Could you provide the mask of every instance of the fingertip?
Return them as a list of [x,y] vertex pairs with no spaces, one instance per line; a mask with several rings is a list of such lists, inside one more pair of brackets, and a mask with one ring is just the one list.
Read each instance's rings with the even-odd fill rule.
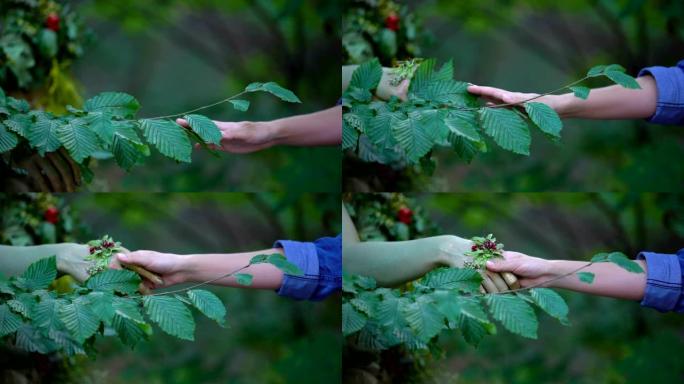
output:
[[119,261],[123,261],[125,262],[129,261],[129,256],[123,253],[118,253],[116,256],[116,257]]
[[177,118],[179,119],[176,119],[176,123],[182,126],[187,126],[188,124],[187,120],[181,118]]

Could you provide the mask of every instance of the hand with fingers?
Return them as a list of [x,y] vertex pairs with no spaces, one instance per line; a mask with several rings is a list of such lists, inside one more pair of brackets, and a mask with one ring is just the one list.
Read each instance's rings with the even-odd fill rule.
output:
[[502,259],[488,261],[486,266],[488,273],[506,273],[513,274],[519,278],[519,283],[520,287],[541,286],[544,282],[553,278],[551,268],[551,262],[544,259],[526,255],[522,253],[509,251],[504,251]]
[[558,99],[553,95],[540,96],[538,93],[529,93],[513,92],[498,88],[486,86],[470,85],[467,89],[469,93],[483,98],[487,102],[486,106],[503,105],[501,104],[510,105],[520,104],[533,98],[535,102],[540,102],[546,104],[554,110],[558,111]]
[[[180,255],[144,250],[139,250],[132,252],[128,251],[115,254],[111,262],[118,263],[139,273],[143,279],[143,283],[147,289],[156,289],[170,286],[186,282],[187,278],[185,271],[183,267],[186,265],[183,261],[184,256]],[[143,273],[139,272],[142,269]]]
[[[254,152],[269,148],[275,144],[275,130],[273,126],[270,122],[253,122],[249,121],[235,122],[228,122],[214,121],[221,132],[221,144],[219,147],[213,146],[211,148],[231,153],[244,154]],[[188,122],[184,119],[177,119],[176,122],[183,127],[189,128]]]

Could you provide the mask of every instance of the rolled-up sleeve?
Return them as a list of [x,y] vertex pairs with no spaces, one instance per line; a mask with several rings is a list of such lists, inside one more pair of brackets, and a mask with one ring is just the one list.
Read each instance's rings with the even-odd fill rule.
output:
[[277,290],[278,295],[298,300],[305,300],[318,301],[341,289],[342,277],[342,251],[341,236],[321,238],[313,242],[302,242],[287,240],[280,240],[275,243],[274,247],[283,249],[285,256],[289,262],[299,267],[304,272],[301,276],[285,274],[281,287]]
[[675,254],[662,254],[650,252],[641,252],[636,259],[645,260],[647,268],[647,281],[644,296],[641,302],[641,306],[653,308],[662,312],[684,312],[684,301],[682,295],[682,286],[684,266],[684,249],[682,249]]
[[676,66],[672,67],[653,66],[642,69],[637,76],[651,75],[656,81],[658,94],[656,110],[653,116],[648,119],[649,122],[660,124],[679,124],[684,123],[684,60],[678,62]]

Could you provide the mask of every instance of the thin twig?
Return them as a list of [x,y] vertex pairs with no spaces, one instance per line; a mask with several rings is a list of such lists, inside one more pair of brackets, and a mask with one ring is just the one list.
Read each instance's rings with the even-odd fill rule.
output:
[[128,296],[128,298],[133,298],[133,299],[146,297],[147,296],[159,296],[166,295],[183,292],[202,286],[212,283],[225,278],[230,277],[247,268],[251,266],[251,263],[229,273],[210,280],[195,284],[189,287],[174,290],[146,295]]
[[547,285],[547,284],[564,278],[573,275],[582,270],[587,268],[595,263],[590,261],[585,265],[579,267],[572,271],[555,277],[551,279],[540,282],[526,287],[508,290],[497,292],[485,294],[475,294],[471,296],[484,296],[500,294],[516,293]]
[[208,105],[203,106],[187,111],[175,114],[161,116],[145,118],[142,120],[151,120],[164,119],[176,117],[185,115],[202,110],[216,106],[225,103],[242,95],[248,92],[243,90],[242,92],[227,98]]

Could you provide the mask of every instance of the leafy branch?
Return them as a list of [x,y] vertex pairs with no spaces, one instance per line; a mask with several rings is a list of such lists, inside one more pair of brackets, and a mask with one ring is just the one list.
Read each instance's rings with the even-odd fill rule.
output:
[[[348,149],[363,161],[390,164],[399,168],[419,163],[437,147],[450,147],[465,161],[470,162],[478,152],[487,152],[487,135],[501,148],[519,154],[528,155],[531,142],[531,127],[536,127],[552,140],[559,140],[563,125],[557,113],[546,104],[533,101],[545,96],[566,90],[572,91],[576,97],[586,99],[591,91],[589,87],[578,85],[590,78],[603,77],[626,88],[637,89],[639,85],[634,78],[626,74],[624,68],[616,64],[592,67],[584,77],[552,91],[515,103],[481,106],[476,97],[467,92],[468,83],[453,79],[453,65],[451,61],[437,69],[435,59],[422,61],[413,75],[406,102],[394,97],[388,101],[375,100],[373,96],[382,76],[382,68],[377,60],[371,60],[359,66],[354,72],[348,88],[343,95],[343,149]],[[399,72],[402,78],[410,74],[415,63],[410,62]]]
[[149,295],[136,294],[142,280],[138,274],[131,270],[106,269],[95,273],[82,284],[78,285],[70,292],[60,293],[51,288],[57,276],[56,256],[45,258],[30,265],[21,276],[6,278],[0,276],[0,340],[22,350],[44,354],[58,352],[67,355],[86,354],[91,351],[96,337],[115,335],[126,345],[133,347],[153,334],[151,322],[156,324],[166,333],[179,339],[194,340],[195,323],[190,308],[194,308],[221,326],[225,325],[226,309],[221,300],[211,292],[197,288],[228,276],[234,276],[239,284],[251,285],[252,275],[239,272],[254,264],[269,263],[289,274],[296,275],[302,274],[298,267],[290,263],[280,254],[264,254],[253,257],[249,264],[223,276],[185,288]]

